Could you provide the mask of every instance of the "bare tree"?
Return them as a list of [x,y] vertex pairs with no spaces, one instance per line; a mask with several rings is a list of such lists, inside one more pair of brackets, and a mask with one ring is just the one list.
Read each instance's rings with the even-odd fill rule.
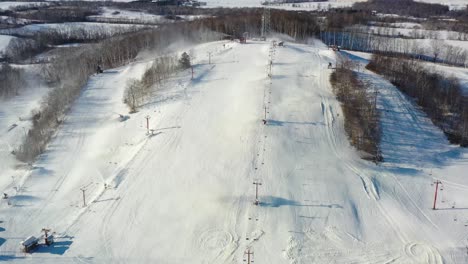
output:
[[439,56],[443,50],[444,46],[444,41],[442,40],[435,39],[431,40],[431,48],[433,56],[433,58],[434,62],[438,62],[437,61],[439,57]]

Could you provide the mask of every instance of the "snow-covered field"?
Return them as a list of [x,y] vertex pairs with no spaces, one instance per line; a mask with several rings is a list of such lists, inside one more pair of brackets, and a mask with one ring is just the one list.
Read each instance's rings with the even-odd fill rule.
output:
[[[241,263],[246,247],[252,247],[257,263],[467,263],[468,180],[463,174],[468,165],[467,152],[449,145],[440,131],[394,87],[381,78],[368,72],[361,73],[379,88],[379,107],[382,113],[383,135],[383,154],[388,161],[379,166],[361,160],[350,146],[344,133],[341,109],[331,90],[327,65],[335,62],[335,54],[318,41],[305,45],[288,43],[282,48],[273,49],[272,79],[267,78],[270,42],[250,42],[245,45],[229,42],[214,42],[194,47],[190,53],[196,56],[193,81],[188,71],[172,79],[151,102],[122,122],[118,114],[127,114],[128,110],[122,102],[122,94],[127,80],[141,76],[149,62],[141,61],[92,77],[48,148],[28,172],[12,181],[10,173],[0,169],[2,188],[12,198],[0,201],[0,260],[36,263]],[[32,254],[20,253],[19,242],[30,235],[38,236],[42,228],[52,228],[56,233],[56,243],[49,247],[40,247]],[[431,210],[434,187],[430,183],[436,178],[443,182],[444,190],[440,192],[438,210]],[[254,206],[254,180],[260,181],[260,206]],[[151,136],[146,135],[146,116],[150,117]],[[86,190],[86,206],[83,206],[81,187]],[[267,125],[262,124],[265,106],[267,110]],[[207,63],[207,52],[212,52],[212,64]],[[9,118],[19,113],[9,112],[2,118]]]
[[5,35],[0,35],[0,55],[5,50],[10,42],[14,37]]

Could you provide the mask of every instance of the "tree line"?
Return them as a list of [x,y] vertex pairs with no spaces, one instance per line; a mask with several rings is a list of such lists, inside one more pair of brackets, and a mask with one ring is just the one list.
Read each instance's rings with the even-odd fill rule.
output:
[[[185,60],[181,60],[181,63],[176,56],[163,56],[155,59],[152,64],[144,73],[141,79],[130,79],[124,92],[123,102],[128,105],[131,113],[136,112],[138,107],[142,106],[148,99],[152,97],[155,91],[164,84],[163,81],[174,75],[178,70],[186,68]],[[189,63],[188,61],[190,68],[190,60]],[[186,56],[189,56],[185,53]]]
[[430,45],[426,46],[422,45],[415,40],[408,38],[404,38],[397,36],[380,36],[366,32],[365,27],[358,27],[340,31],[329,31],[320,33],[320,38],[326,45],[336,45],[348,50],[361,51],[390,56],[394,56],[412,58],[420,60],[430,61],[459,66],[465,66],[468,61],[468,51],[460,47],[451,45],[443,40],[434,39],[430,41]]
[[340,61],[337,65],[335,71],[331,74],[330,79],[334,92],[338,100],[341,104],[344,117],[344,128],[350,141],[351,145],[361,152],[364,159],[371,160],[375,162],[384,161],[380,149],[381,136],[380,121],[380,116],[377,110],[377,102],[376,93],[369,89],[369,85],[365,83],[357,77],[356,73],[353,71],[354,65],[350,60],[340,57]]
[[20,89],[24,88],[26,85],[25,74],[24,70],[17,68],[12,67],[6,63],[1,65],[0,66],[0,99],[18,95]]
[[[212,30],[236,37],[240,37],[245,32],[249,32],[251,36],[260,36],[261,20],[263,9],[247,9],[245,10],[232,10],[227,14],[198,20],[197,23],[200,23]],[[276,9],[271,11],[271,20],[270,24],[272,32],[289,35],[297,40],[295,41],[302,41],[318,34],[321,29],[317,20],[317,15],[309,12],[296,12]]]
[[455,144],[459,144],[464,147],[468,147],[468,97],[463,94],[461,86],[457,78],[451,77],[447,77],[425,67],[418,61],[401,58],[396,58],[379,55],[373,55],[372,59],[368,65],[367,68],[384,76],[393,84],[405,94],[415,99],[415,101],[429,117],[435,125],[439,127],[446,135],[451,143]]
[[433,16],[440,16],[445,15],[449,12],[449,8],[447,5],[428,3],[420,2],[416,2],[412,0],[370,0],[365,2],[358,2],[353,4],[353,8],[357,9],[375,11],[386,14],[396,14],[402,16],[408,16],[426,18]]
[[10,12],[9,15],[16,18],[20,18],[51,23],[78,22],[84,22],[88,16],[96,15],[98,14],[97,9],[94,4],[90,3],[86,3],[85,5],[72,5],[72,3],[48,2],[48,6],[44,6],[39,8],[29,8],[23,11],[22,9]]
[[38,54],[51,49],[56,45],[61,45],[71,43],[91,43],[96,42],[116,36],[123,35],[143,30],[148,28],[140,26],[121,26],[113,25],[110,27],[107,25],[94,25],[90,28],[78,25],[68,25],[63,24],[58,28],[49,28],[29,33],[23,33],[17,29],[9,29],[4,32],[9,35],[18,36],[10,41],[4,52],[4,60],[11,62],[19,62],[25,59],[30,59]]

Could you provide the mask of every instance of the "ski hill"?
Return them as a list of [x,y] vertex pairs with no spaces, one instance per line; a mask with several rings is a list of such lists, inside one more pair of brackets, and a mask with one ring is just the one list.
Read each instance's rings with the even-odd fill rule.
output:
[[[361,160],[358,153],[349,144],[344,131],[340,103],[335,99],[329,80],[332,70],[327,67],[330,62],[335,66],[337,54],[317,40],[306,45],[286,42],[284,47],[274,47],[271,41],[240,43],[221,41],[194,46],[190,52],[194,58],[194,79],[188,70],[174,78],[135,114],[130,114],[122,99],[126,83],[133,78],[139,78],[152,61],[149,57],[92,77],[44,154],[22,175],[2,186],[11,198],[0,201],[0,260],[16,263],[242,263],[249,247],[256,263],[465,263],[468,259],[468,179],[465,174],[468,164],[466,151],[450,145],[444,136],[414,104],[387,81],[371,72],[361,70],[360,76],[379,89],[379,108],[382,112],[383,154],[386,161],[379,165]],[[55,243],[48,247],[42,246],[30,254],[20,252],[20,242],[31,235],[39,236],[42,228],[50,228],[55,234]],[[432,210],[435,179],[442,182],[443,190],[439,192],[437,210]],[[351,58],[365,65],[366,60],[355,54]],[[260,204],[255,205],[256,185]],[[0,171],[1,178],[12,177]],[[209,64],[207,53],[213,54]]]

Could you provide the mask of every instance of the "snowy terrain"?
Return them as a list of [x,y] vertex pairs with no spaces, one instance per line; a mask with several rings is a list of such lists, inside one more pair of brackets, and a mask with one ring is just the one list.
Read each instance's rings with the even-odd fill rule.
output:
[[[4,51],[7,47],[10,42],[14,37],[5,35],[0,35],[0,54],[4,52]],[[1,58],[1,54],[0,56]]]
[[[18,95],[12,98],[6,99],[0,99],[0,171],[2,171],[0,179],[0,186],[1,190],[6,190],[15,187],[10,185],[25,174],[29,172],[26,166],[19,165],[12,153],[16,149],[17,149],[25,134],[31,126],[31,111],[39,107],[41,100],[46,94],[48,89],[35,83],[37,85],[32,85],[29,89],[20,91]],[[0,245],[4,242],[0,239]],[[27,72],[31,72],[30,68]]]
[[[274,50],[269,42],[250,42],[245,45],[232,42],[215,42],[196,46],[189,52],[196,57],[193,81],[188,71],[172,79],[153,100],[124,122],[119,119],[119,114],[127,115],[128,110],[121,100],[125,84],[131,78],[140,78],[151,58],[93,76],[48,148],[29,171],[12,179],[9,171],[0,170],[2,189],[12,198],[0,201],[0,260],[36,263],[241,263],[246,247],[253,247],[256,263],[466,263],[468,240],[468,180],[463,174],[468,165],[467,152],[450,145],[439,130],[398,90],[377,75],[363,70],[360,74],[379,89],[379,108],[382,112],[384,164],[378,166],[361,160],[350,146],[344,133],[341,109],[331,90],[327,65],[335,62],[336,54],[317,41],[307,45],[288,43]],[[40,247],[32,254],[20,253],[19,242],[30,235],[38,236],[42,228],[52,228],[56,233],[56,243],[49,247]],[[434,187],[430,184],[437,177],[444,185],[436,211],[431,210]],[[3,127],[12,122],[19,113],[13,112],[1,113]],[[260,206],[254,206],[254,180],[260,181]],[[272,79],[267,78],[269,54],[273,56]],[[146,116],[150,116],[151,135],[146,134]],[[18,128],[9,132],[3,129],[1,138],[6,140],[10,132],[19,133]],[[212,65],[207,62],[207,52],[213,52]],[[262,124],[265,106],[267,110],[267,125]],[[86,192],[86,206],[82,199],[82,187]],[[365,59],[354,55],[353,59],[366,63]]]

